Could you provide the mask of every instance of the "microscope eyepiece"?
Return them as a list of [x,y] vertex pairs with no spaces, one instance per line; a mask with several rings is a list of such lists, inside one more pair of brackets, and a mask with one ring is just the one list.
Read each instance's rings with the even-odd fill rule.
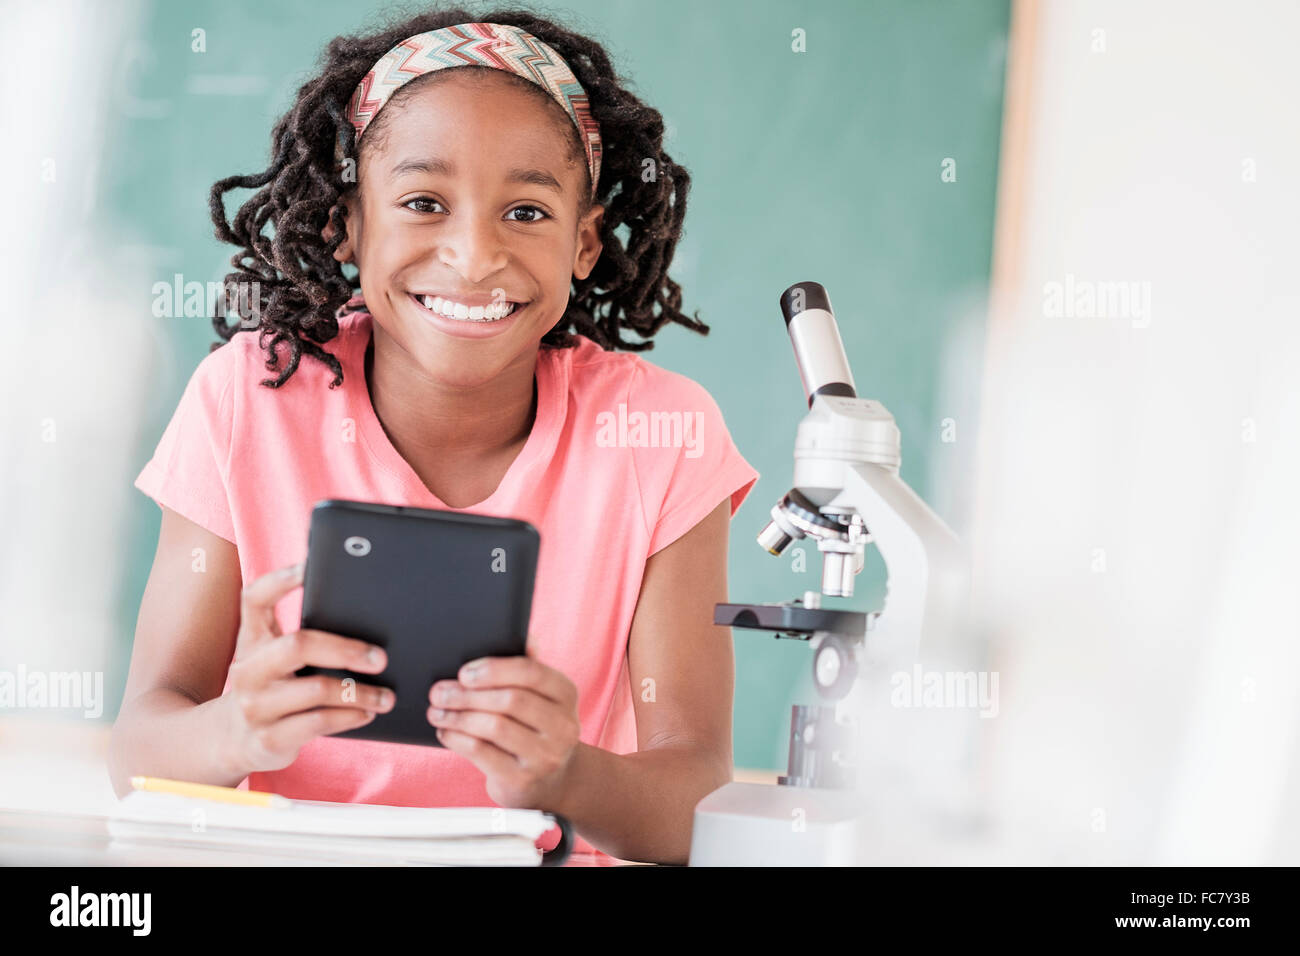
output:
[[783,293],[780,298],[781,308],[787,327],[795,316],[809,309],[818,309],[834,314],[825,288],[819,283],[808,281],[794,284]]
[[806,280],[791,286],[780,297],[781,310],[791,339],[806,397],[810,408],[817,394],[837,395],[851,398],[856,397],[856,390],[829,298],[823,285]]

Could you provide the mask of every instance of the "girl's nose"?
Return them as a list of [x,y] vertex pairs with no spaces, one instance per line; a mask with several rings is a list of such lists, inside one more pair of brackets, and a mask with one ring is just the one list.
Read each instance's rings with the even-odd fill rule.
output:
[[480,217],[464,215],[450,217],[444,228],[438,231],[438,255],[440,262],[456,272],[469,284],[477,285],[489,276],[501,270],[508,262],[508,253],[497,224]]

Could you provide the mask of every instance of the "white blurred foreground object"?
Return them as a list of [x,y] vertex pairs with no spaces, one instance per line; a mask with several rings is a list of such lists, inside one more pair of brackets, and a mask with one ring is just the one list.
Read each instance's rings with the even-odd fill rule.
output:
[[1019,864],[1194,865],[1295,865],[1300,856],[1300,698],[1300,634],[1295,597],[1300,568],[1300,302],[1293,263],[1300,261],[1300,189],[1289,163],[1300,147],[1300,126],[1290,120],[1300,72],[1292,41],[1300,27],[1300,6],[1285,2],[1235,4],[1230,15],[1212,3],[1071,2],[1036,6],[1032,63],[1022,79],[1031,101],[1018,112],[1008,79],[1008,117],[1023,112],[1018,135],[1005,135],[981,436],[979,511],[973,534],[976,607],[1003,678],[1000,714],[990,734],[985,791],[997,814],[1000,857]]
[[[922,696],[934,663],[952,664],[961,607],[966,595],[966,566],[954,534],[900,478],[900,432],[891,415],[877,402],[858,398],[828,296],[820,284],[805,281],[787,289],[780,301],[810,408],[797,431],[793,488],[773,509],[771,521],[757,540],[775,556],[796,539],[815,539],[823,560],[822,588],[788,604],[716,606],[715,624],[765,630],[810,642],[816,690],[829,706],[794,706],[788,773],[774,786],[732,782],[719,788],[696,805],[690,865],[845,865],[894,861],[894,836],[909,833],[904,852],[913,855],[923,850],[916,834],[946,829],[942,815],[953,807],[934,807],[921,796],[927,782],[899,764],[900,731],[921,725],[927,756],[951,767],[951,722],[918,721],[899,679],[920,679]],[[820,596],[851,597],[867,543],[875,542],[888,570],[888,597],[882,610],[870,614],[822,609]],[[916,823],[917,813],[935,819]]]

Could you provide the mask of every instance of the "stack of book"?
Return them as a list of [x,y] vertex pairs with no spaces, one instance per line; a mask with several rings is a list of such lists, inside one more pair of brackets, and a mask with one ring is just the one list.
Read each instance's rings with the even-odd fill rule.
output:
[[[135,777],[134,790],[118,802],[109,819],[109,832],[114,843],[200,847],[240,851],[336,863],[499,866],[535,866],[543,863],[543,852],[535,845],[540,836],[560,826],[564,829],[561,846],[567,848],[569,834],[565,820],[540,811],[497,808],[421,808],[339,803],[290,799],[278,795]],[[547,864],[559,862],[554,853],[547,855]]]

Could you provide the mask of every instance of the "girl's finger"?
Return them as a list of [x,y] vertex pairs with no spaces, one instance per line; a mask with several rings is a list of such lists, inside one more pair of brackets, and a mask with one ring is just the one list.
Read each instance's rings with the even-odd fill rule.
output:
[[293,714],[320,707],[341,707],[387,713],[394,705],[395,697],[390,689],[355,682],[345,685],[343,680],[325,675],[316,675],[275,681],[257,695],[244,710],[245,718],[250,724],[268,724]]
[[576,708],[577,702],[576,687],[564,674],[532,658],[524,656],[483,658],[465,664],[458,673],[459,682],[470,688],[504,687],[511,686],[528,688],[562,705],[565,709]]
[[303,667],[310,666],[374,674],[382,672],[387,665],[387,658],[383,649],[362,640],[313,629],[302,629],[291,634],[274,639],[260,647],[257,653],[246,660],[244,671],[250,687],[292,676]]
[[530,757],[541,754],[546,745],[537,732],[504,714],[467,710],[453,711],[430,708],[427,716],[430,723],[443,730],[452,730],[474,737],[493,745],[525,765]]
[[572,721],[567,712],[553,701],[528,688],[512,687],[471,690],[454,681],[440,681],[431,688],[429,699],[432,707],[456,711],[476,710],[504,714],[539,733],[551,737],[562,737],[571,730]]
[[259,742],[264,750],[271,754],[280,754],[295,751],[316,737],[340,732],[370,723],[376,716],[374,712],[361,711],[351,707],[320,708],[289,716],[275,722],[260,732]]
[[488,777],[512,775],[518,772],[519,764],[515,757],[491,743],[480,738],[451,729],[439,729],[437,738],[446,748],[466,758]]
[[254,580],[241,591],[239,635],[236,652],[283,635],[273,609],[282,597],[302,583],[305,564],[299,564],[269,572]]

